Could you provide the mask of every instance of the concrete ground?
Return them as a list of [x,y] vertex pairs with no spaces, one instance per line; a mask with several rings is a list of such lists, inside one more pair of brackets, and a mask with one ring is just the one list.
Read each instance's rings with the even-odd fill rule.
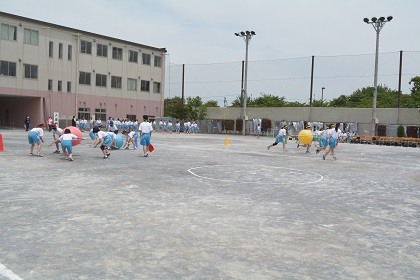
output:
[[89,147],[90,139],[74,148],[74,162],[66,161],[64,156],[53,154],[54,148],[48,146],[53,136],[45,131],[44,157],[30,157],[27,133],[23,130],[1,130],[5,151],[0,154],[0,279],[283,279],[420,279],[420,149],[399,147],[340,143],[337,149],[338,160],[334,161],[330,155],[325,161],[311,149],[310,155],[289,140],[287,154],[277,147],[266,150],[274,138],[228,135],[228,146],[224,146],[226,135],[152,134],[152,141],[156,150],[144,159],[138,150],[112,150],[110,158],[104,161],[100,150]]

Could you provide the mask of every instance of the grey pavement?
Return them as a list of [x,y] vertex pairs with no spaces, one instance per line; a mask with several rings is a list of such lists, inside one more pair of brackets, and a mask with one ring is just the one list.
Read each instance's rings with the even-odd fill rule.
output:
[[228,135],[229,146],[224,146],[225,135],[152,134],[152,141],[156,150],[145,159],[139,150],[112,150],[110,158],[104,161],[100,150],[89,147],[89,139],[74,148],[74,162],[66,161],[64,156],[53,154],[54,148],[47,145],[52,141],[51,133],[45,132],[46,143],[42,148],[43,157],[30,157],[25,130],[2,130],[4,152],[0,152],[0,279],[261,279],[420,279],[420,148],[411,148],[340,143],[337,149],[338,160],[334,161],[330,155],[324,162],[312,147],[310,155],[289,140],[287,154],[277,146],[267,150],[266,146],[273,142],[274,138]]

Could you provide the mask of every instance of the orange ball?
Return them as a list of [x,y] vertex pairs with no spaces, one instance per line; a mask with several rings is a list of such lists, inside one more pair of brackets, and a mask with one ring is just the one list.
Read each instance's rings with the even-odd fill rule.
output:
[[310,144],[312,142],[313,136],[311,132],[312,131],[307,130],[303,130],[299,132],[298,137],[299,142],[303,144]]
[[[70,132],[75,135],[81,138],[82,138],[82,134],[80,130],[76,127],[72,126],[69,126],[67,127],[62,130],[62,134],[64,134],[64,132],[66,129],[70,129]],[[81,140],[77,139],[72,139],[72,146],[75,146],[81,143]]]

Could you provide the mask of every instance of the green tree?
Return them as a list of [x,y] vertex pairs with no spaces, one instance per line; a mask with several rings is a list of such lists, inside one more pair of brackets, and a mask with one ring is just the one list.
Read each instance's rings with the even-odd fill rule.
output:
[[400,125],[399,125],[397,129],[397,136],[399,137],[403,137],[407,136],[405,134],[405,130],[404,126]]
[[[231,107],[242,107],[242,100],[241,96],[237,96],[235,100],[231,102]],[[253,107],[254,103],[254,101],[250,98],[252,97],[247,96],[247,107]]]
[[412,78],[409,83],[410,85],[413,84],[412,88],[411,89],[411,93],[419,93],[420,91],[420,76],[416,76]]
[[188,119],[193,120],[202,120],[206,117],[207,113],[207,108],[203,103],[201,97],[197,96],[195,97],[188,97],[187,100],[187,110],[188,114],[187,115]]
[[187,108],[182,102],[182,98],[180,97],[176,97],[169,99],[170,98],[165,99],[164,103],[165,105],[164,112],[164,116],[167,117],[173,117],[179,119],[184,119],[186,118],[188,113]]
[[232,100],[231,107],[242,107],[242,103],[240,95],[239,97],[238,95],[234,101],[233,102]]
[[210,100],[208,101],[203,105],[206,107],[219,107],[218,104],[218,102],[214,100]]
[[408,107],[417,108],[419,108],[420,106],[420,76],[416,76],[412,78],[409,83],[411,86],[411,84],[413,85],[411,89],[411,104],[408,104]]
[[333,107],[347,107],[347,96],[343,95],[339,96],[338,98],[334,99],[330,102],[330,106]]
[[[322,104],[320,100],[313,100],[312,105],[314,107],[337,107],[360,108],[372,108],[374,88],[372,87],[364,87],[355,91],[349,95],[342,94],[337,98],[335,98],[330,101],[324,101]],[[285,98],[269,94],[261,93],[261,96],[255,99],[251,99],[248,97],[247,107],[308,107],[310,104],[297,102],[288,102]],[[409,84],[412,85],[411,94],[401,94],[400,99],[400,108],[420,108],[420,76],[415,76],[410,80]],[[384,85],[378,85],[377,90],[377,108],[396,108],[398,100],[398,91],[390,88]],[[241,98],[239,95],[232,103],[232,107],[242,107]]]
[[304,107],[308,106],[307,104],[295,101],[291,102],[287,102],[285,107]]
[[284,107],[286,103],[285,98],[286,97],[280,97],[269,94],[261,93],[261,96],[258,97],[253,100],[251,105],[248,107]]
[[[373,104],[373,99],[374,87],[365,87],[354,91],[350,96],[342,95],[335,99],[330,102],[329,106],[341,107],[356,108],[371,108]],[[397,108],[397,101],[398,91],[389,88],[385,86],[379,85],[377,89],[377,108]]]

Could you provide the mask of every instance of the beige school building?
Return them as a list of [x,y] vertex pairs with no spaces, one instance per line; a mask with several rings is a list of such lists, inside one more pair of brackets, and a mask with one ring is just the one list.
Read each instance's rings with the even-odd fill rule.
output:
[[109,117],[139,119],[144,115],[155,116],[163,116],[165,68],[165,57],[166,49],[144,45],[85,31],[6,13],[0,11],[0,126],[22,126],[27,115],[31,118],[31,127],[44,122],[55,113],[61,122],[67,123],[72,117],[105,120]]

